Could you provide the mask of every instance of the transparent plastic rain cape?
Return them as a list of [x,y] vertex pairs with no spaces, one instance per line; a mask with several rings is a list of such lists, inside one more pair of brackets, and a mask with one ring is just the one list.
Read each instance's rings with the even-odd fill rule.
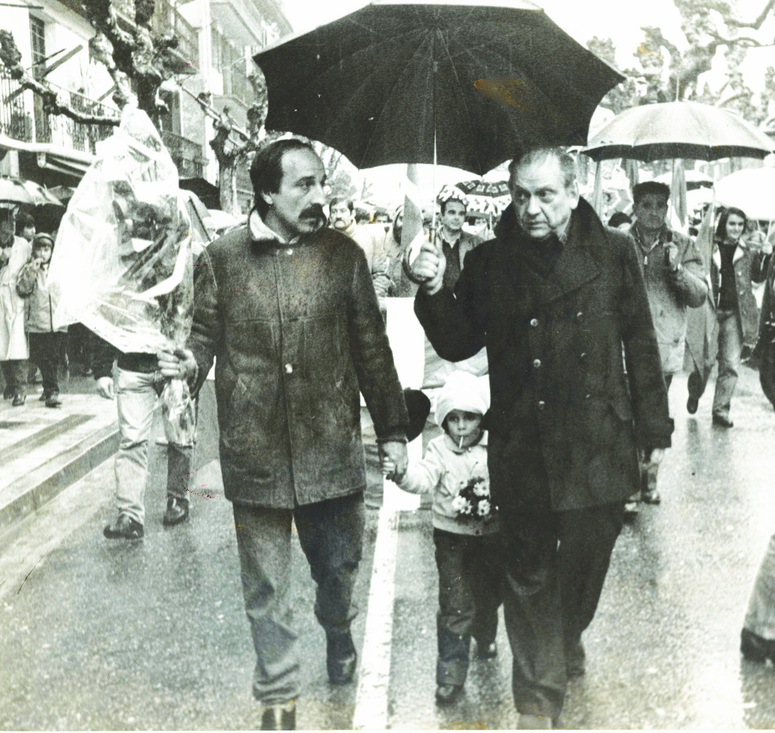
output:
[[[79,321],[123,352],[156,353],[163,348],[173,351],[184,346],[190,331],[193,312],[193,268],[190,220],[178,186],[178,171],[148,116],[134,107],[125,107],[115,134],[98,145],[97,157],[78,186],[59,228],[48,278],[55,295],[54,326]],[[185,380],[171,379],[165,384],[160,397],[168,441],[185,445],[193,440],[195,425],[194,406]]]

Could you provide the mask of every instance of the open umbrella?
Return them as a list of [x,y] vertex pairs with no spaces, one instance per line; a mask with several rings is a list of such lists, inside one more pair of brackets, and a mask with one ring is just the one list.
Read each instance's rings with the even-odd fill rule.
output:
[[610,121],[597,132],[583,152],[596,161],[615,158],[629,158],[647,162],[660,159],[678,158],[710,161],[730,157],[752,157],[761,159],[773,151],[775,144],[771,139],[738,116],[724,109],[693,102],[672,102],[639,106],[625,110]]
[[750,219],[771,221],[775,219],[775,168],[769,167],[743,169],[735,172],[718,181],[715,186],[717,203],[727,206],[732,206],[742,209]]
[[24,204],[35,206],[51,205],[64,208],[64,204],[46,189],[38,184],[28,180],[14,178],[0,177],[0,205],[5,204],[19,205]]
[[525,0],[492,0],[442,3],[435,0],[394,0],[390,2],[373,2],[350,14],[259,53],[254,58],[263,71],[268,89],[267,129],[291,131],[325,143],[345,154],[357,168],[393,163],[441,163],[481,175],[532,143],[585,144],[590,117],[604,94],[624,78],[565,33],[537,6]]

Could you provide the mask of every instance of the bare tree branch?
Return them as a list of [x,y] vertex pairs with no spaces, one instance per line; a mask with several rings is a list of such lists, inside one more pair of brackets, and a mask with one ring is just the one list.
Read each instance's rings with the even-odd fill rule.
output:
[[85,124],[100,124],[116,126],[120,120],[116,115],[109,115],[95,114],[76,109],[71,105],[63,101],[59,92],[49,82],[36,80],[22,65],[21,61],[22,57],[16,45],[13,35],[8,31],[0,30],[0,60],[7,69],[14,80],[18,81],[21,87],[31,91],[39,96],[43,102],[43,109],[47,114],[58,115],[63,115],[77,122]]

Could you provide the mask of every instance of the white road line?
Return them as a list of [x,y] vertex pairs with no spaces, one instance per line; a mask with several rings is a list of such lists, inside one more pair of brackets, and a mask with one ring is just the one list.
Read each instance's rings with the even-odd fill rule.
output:
[[392,631],[398,530],[398,515],[390,506],[383,506],[380,511],[370,587],[366,624],[353,720],[353,729],[387,730]]

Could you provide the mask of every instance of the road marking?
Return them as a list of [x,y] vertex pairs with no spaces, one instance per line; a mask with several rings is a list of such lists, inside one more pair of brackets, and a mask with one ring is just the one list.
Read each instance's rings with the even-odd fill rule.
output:
[[386,730],[388,719],[388,692],[389,688],[393,613],[395,587],[394,583],[398,541],[398,515],[392,507],[383,505],[380,511],[375,546],[364,639],[353,720],[353,729]]

